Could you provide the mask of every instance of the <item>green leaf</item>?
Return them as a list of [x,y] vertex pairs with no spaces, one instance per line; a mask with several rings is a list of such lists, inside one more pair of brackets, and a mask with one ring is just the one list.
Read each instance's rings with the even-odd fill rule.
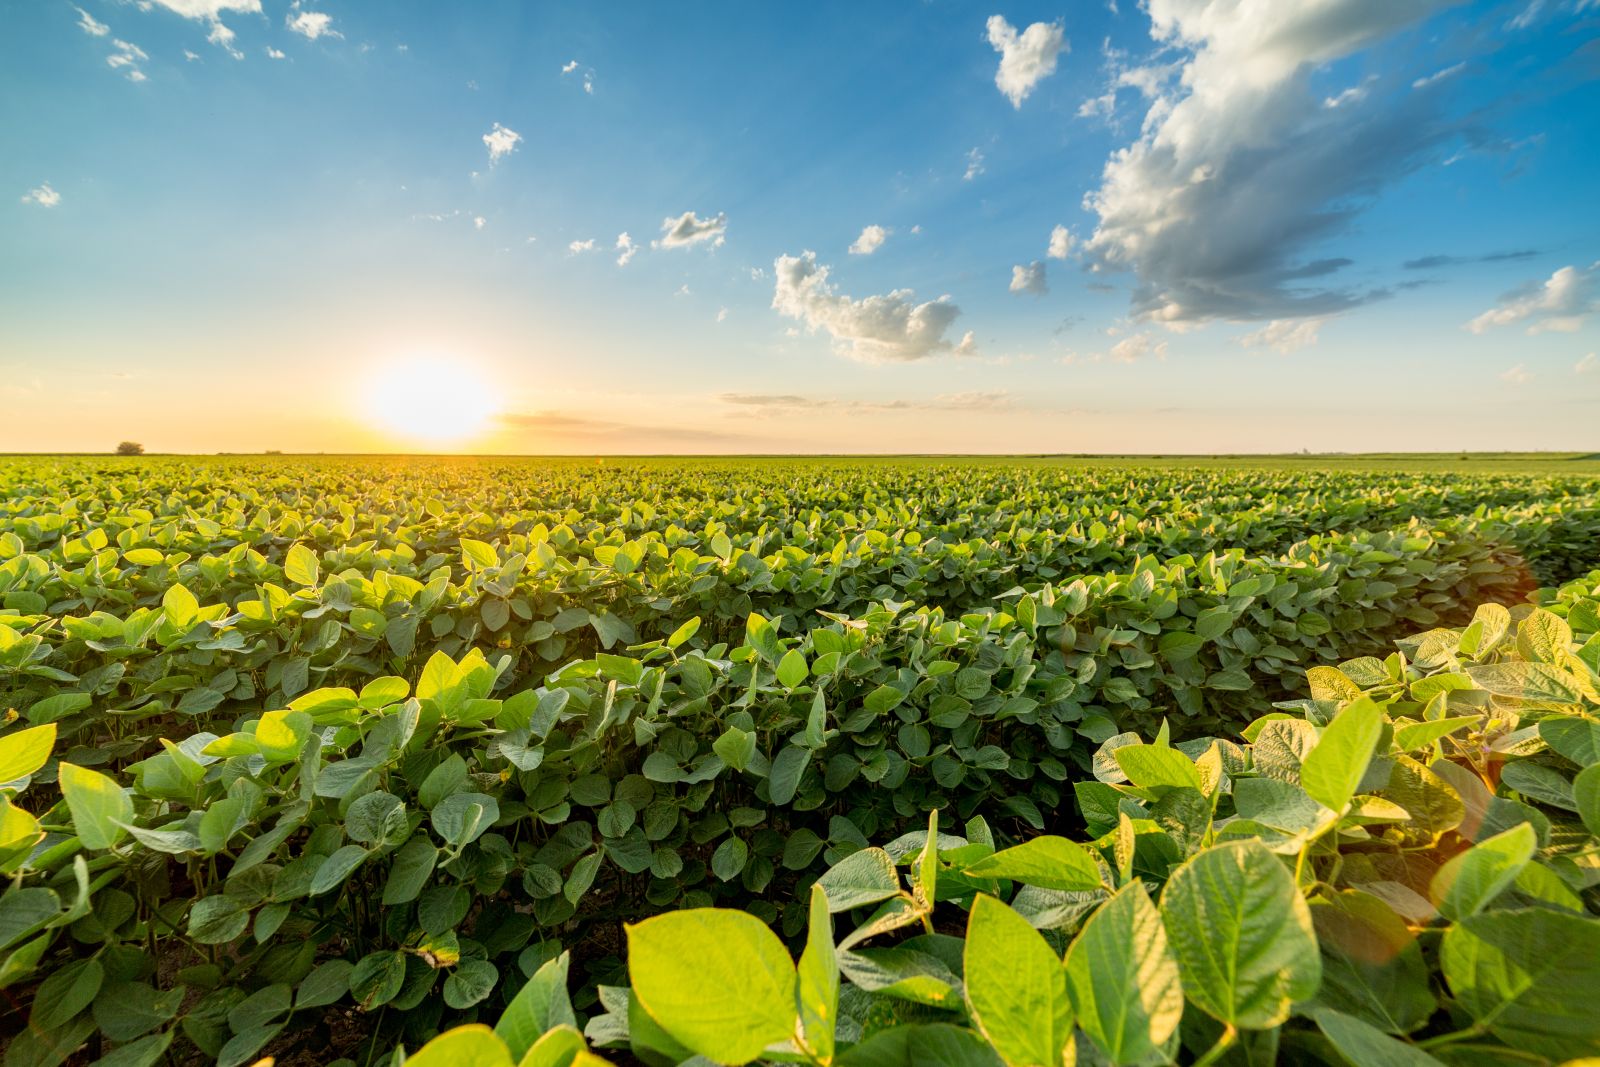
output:
[[836,1061],[839,1067],[1002,1067],[1002,1062],[990,1045],[971,1030],[945,1023],[903,1025],[880,1031],[843,1053]]
[[812,750],[794,745],[786,745],[773,760],[768,781],[769,796],[774,805],[787,806],[793,798],[812,756]]
[[711,860],[712,871],[722,882],[730,881],[742,872],[749,858],[748,845],[740,838],[730,836],[721,843],[713,853]]
[[576,1026],[576,1019],[568,994],[567,987],[570,953],[564,952],[555,959],[546,961],[525,984],[501,1015],[494,1032],[507,1044],[514,1059],[519,1061],[546,1031],[561,1025]]
[[902,889],[893,859],[881,848],[866,848],[850,854],[819,877],[815,883],[825,890],[830,912],[837,913],[881,901],[898,894]]
[[1356,1017],[1328,1008],[1315,1008],[1311,1013],[1319,1028],[1342,1057],[1353,1067],[1442,1067],[1440,1061],[1413,1045],[1398,1040]]
[[666,640],[667,647],[675,649],[687,642],[697,633],[701,625],[701,619],[698,615],[681,624]]
[[95,1061],[92,1067],[151,1067],[160,1061],[173,1040],[174,1031],[170,1029],[157,1034],[153,1034],[119,1046]]
[[719,909],[689,909],[657,916],[626,927],[632,988],[645,1010],[666,1032],[690,1050],[723,1064],[743,1064],[756,1058],[769,1045],[792,1037],[797,1019],[796,970],[781,942],[764,923],[750,914]]
[[1465,918],[1445,931],[1440,952],[1441,968],[1458,1005],[1476,1025],[1484,1027],[1509,1046],[1557,1061],[1600,1053],[1600,1013],[1595,1010],[1594,991],[1600,988],[1600,921],[1541,908],[1491,912]]
[[1430,890],[1432,898],[1441,913],[1450,920],[1457,921],[1479,913],[1501,893],[1512,885],[1531,858],[1537,846],[1537,835],[1531,823],[1522,823],[1478,843],[1453,857],[1434,873]]
[[1115,1065],[1138,1062],[1165,1045],[1181,1021],[1184,999],[1177,963],[1170,952],[1160,913],[1150,900],[1142,882],[1135,880],[1120,890],[1087,920],[1065,956],[1068,982],[1078,1024]]
[[34,774],[48,761],[56,739],[57,726],[53,723],[42,725],[0,736],[0,783],[12,782]]
[[200,944],[222,944],[230,942],[242,935],[249,922],[249,911],[238,899],[225,895],[214,895],[202,898],[194,903],[190,910],[188,921],[188,935]]
[[713,744],[713,750],[729,767],[741,772],[745,770],[756,751],[756,734],[730,725]]
[[1064,838],[1055,836],[1039,836],[989,856],[967,867],[964,872],[968,877],[986,879],[1005,878],[1046,889],[1074,892],[1093,890],[1102,886],[1099,867],[1084,848]]
[[1593,835],[1600,836],[1600,762],[1586,768],[1573,779],[1572,786],[1573,801],[1585,826]]
[[134,812],[132,802],[123,789],[109,776],[62,761],[58,771],[59,786],[66,800],[78,835],[85,847],[95,850],[111,849],[126,833],[121,824],[133,822]]
[[512,1067],[516,1062],[503,1040],[486,1025],[475,1023],[456,1027],[432,1039],[414,1054],[405,1058],[406,1067]]
[[1323,960],[1323,979],[1317,998],[1319,1004],[1358,1016],[1387,1032],[1403,1034],[1419,1028],[1434,1014],[1438,1005],[1431,988],[1430,971],[1413,930],[1386,902],[1366,892],[1349,890],[1322,895],[1308,902]]
[[448,1006],[457,1010],[463,1010],[481,1002],[489,996],[499,979],[499,970],[492,962],[481,959],[463,959],[445,980],[443,987],[443,998]]
[[1009,1067],[1033,1067],[1063,1064],[1063,1049],[1072,1041],[1073,1015],[1065,966],[1039,932],[1007,905],[987,894],[979,894],[974,900],[969,917],[964,950],[964,992],[974,1022]]
[[422,835],[414,837],[394,853],[391,869],[383,891],[381,903],[385,906],[393,906],[410,902],[416,898],[426,884],[434,869],[438,854],[437,848]]
[[464,792],[451,794],[434,807],[430,814],[430,824],[447,844],[459,848],[476,840],[486,832],[499,817],[498,802],[491,796],[483,793]]
[[778,680],[785,688],[793,689],[805,682],[809,674],[809,667],[803,654],[797,649],[792,649],[783,656],[777,667],[776,674]]
[[302,587],[316,587],[320,574],[320,565],[316,552],[302,544],[296,544],[286,552],[284,567],[284,575],[287,580]]
[[367,855],[366,849],[358,845],[351,844],[343,846],[323,860],[317,869],[310,883],[309,895],[317,896],[343,886],[350,875],[363,861]]
[[1342,812],[1354,794],[1368,766],[1383,731],[1385,716],[1382,708],[1369,698],[1362,697],[1348,705],[1323,729],[1315,746],[1303,759],[1300,768],[1300,785],[1308,794],[1330,810]]
[[798,965],[796,999],[803,1042],[815,1060],[826,1063],[832,1060],[835,1048],[840,982],[829,900],[823,887],[814,883],[810,894],[808,938]]
[[1217,845],[1198,854],[1172,874],[1162,894],[1160,910],[1187,998],[1219,1021],[1242,1028],[1261,1029],[1278,1026],[1288,1018],[1292,1004],[1311,997],[1318,988],[1322,969],[1306,903],[1282,863],[1258,841],[1247,840]]
[[192,593],[181,583],[169,587],[165,592],[162,599],[163,610],[167,620],[175,627],[186,630],[199,611],[199,603]]
[[1198,770],[1193,762],[1179,750],[1163,745],[1134,744],[1120,747],[1113,751],[1114,759],[1131,783],[1141,788],[1173,787],[1193,789],[1204,792]]
[[406,958],[403,953],[391,950],[372,952],[357,962],[350,976],[350,990],[361,1010],[371,1011],[394,999],[399,994],[406,977]]

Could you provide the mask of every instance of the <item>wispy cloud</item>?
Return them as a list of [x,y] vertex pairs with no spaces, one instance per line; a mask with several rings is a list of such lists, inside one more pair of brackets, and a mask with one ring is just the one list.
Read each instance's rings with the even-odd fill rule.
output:
[[721,402],[737,408],[749,409],[750,413],[765,416],[824,410],[861,413],[881,412],[952,411],[1004,411],[1014,409],[1017,405],[1009,391],[1001,389],[972,391],[939,395],[931,399],[862,400],[811,396],[796,394],[724,393],[717,396]]
[[727,221],[725,213],[702,219],[692,209],[677,217],[667,217],[662,224],[662,237],[652,243],[656,246],[666,248],[688,247],[708,242],[714,247],[722,245],[725,239]]
[[985,156],[979,147],[974,147],[966,153],[966,166],[963,176],[963,181],[971,181],[985,172]]
[[107,65],[113,69],[122,71],[127,79],[136,83],[146,81],[147,77],[139,65],[149,59],[148,55],[136,45],[120,39],[113,39],[114,52],[107,59]]
[[1288,354],[1316,344],[1319,338],[1319,331],[1325,320],[1313,318],[1300,320],[1272,320],[1263,327],[1239,338],[1240,345],[1247,348],[1260,347],[1269,347],[1282,354]]
[[596,239],[590,238],[591,239],[575,240],[571,241],[568,246],[569,255],[576,255],[594,251],[597,247]]
[[1573,370],[1575,374],[1586,374],[1597,368],[1597,356],[1595,352],[1590,352],[1578,360],[1574,365]]
[[1522,385],[1532,380],[1533,375],[1527,371],[1524,364],[1518,364],[1498,374],[1500,379],[1512,385]]
[[46,208],[53,208],[61,202],[61,196],[47,181],[20,197],[23,204],[33,204]]
[[618,237],[614,246],[618,253],[616,262],[618,266],[626,266],[636,254],[639,248],[627,232],[621,232]]
[[84,32],[97,37],[103,37],[109,34],[109,27],[105,24],[99,22],[91,15],[81,7],[74,7],[80,17],[78,24]]
[[290,13],[286,15],[285,24],[290,31],[305,37],[310,40],[316,40],[323,37],[341,38],[342,34],[332,28],[332,18],[327,13],[304,10],[298,10],[292,7]]

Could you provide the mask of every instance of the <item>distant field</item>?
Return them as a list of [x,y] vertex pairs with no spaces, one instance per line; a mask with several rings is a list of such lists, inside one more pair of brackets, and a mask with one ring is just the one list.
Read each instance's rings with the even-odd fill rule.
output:
[[[1600,708],[1600,462],[1591,456],[1445,455],[1319,457],[675,457],[19,456],[0,458],[0,729],[0,974],[22,1063],[90,1044],[125,1063],[184,1062],[365,1062],[442,1036],[432,1063],[507,1065],[460,1024],[508,1016],[512,1043],[541,1033],[654,1064],[689,1060],[661,1026],[702,1027],[694,1005],[641,1016],[626,983],[657,997],[701,984],[766,1015],[753,1034],[708,1034],[702,1047],[741,1063],[793,1032],[794,995],[778,981],[809,929],[824,974],[849,978],[824,1025],[851,1043],[908,1018],[966,1035],[962,1063],[997,1064],[962,989],[1004,991],[1021,959],[1039,961],[1048,986],[1073,938],[1100,946],[1077,963],[1083,982],[1134,982],[1100,957],[1137,942],[1153,954],[1139,981],[1188,991],[1187,1035],[1150,1023],[1139,1040],[1210,1045],[1229,975],[1195,977],[1220,915],[1280,916],[1239,932],[1241,967],[1266,954],[1288,978],[1244,1024],[1317,1049],[1320,1032],[1413,1056],[1460,1024],[1435,991],[1465,987],[1407,939],[1498,937],[1496,952],[1526,955],[1592,932],[1600,843],[1577,813],[1597,797],[1591,733]],[[1589,1049],[1585,1019],[1598,953],[1541,993],[1572,1021],[1558,1053]],[[1337,937],[1336,904],[1401,946],[1392,974]],[[1484,1057],[1546,1044],[1498,1024]],[[1364,986],[1401,989],[1395,1022]],[[1474,851],[1459,891],[1443,863]],[[1288,1013],[1321,991],[1328,1014]]]

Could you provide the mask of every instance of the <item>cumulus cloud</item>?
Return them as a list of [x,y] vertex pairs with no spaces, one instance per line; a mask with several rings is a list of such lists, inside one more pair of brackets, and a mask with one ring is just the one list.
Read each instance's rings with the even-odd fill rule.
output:
[[1152,36],[1162,46],[1183,54],[1181,76],[1164,85],[1150,104],[1138,139],[1108,158],[1100,185],[1084,202],[1100,219],[1083,249],[1092,269],[1132,270],[1138,278],[1133,300],[1135,316],[1167,323],[1320,317],[1386,294],[1307,281],[1333,273],[1336,257],[1307,262],[1310,249],[1337,233],[1384,186],[1435,156],[1453,129],[1437,116],[1437,93],[1406,94],[1396,100],[1348,100],[1329,108],[1322,93],[1312,91],[1312,72],[1379,41],[1447,5],[1448,0],[1319,0],[1315,3],[1247,4],[1173,0],[1148,0]]
[[78,26],[91,36],[103,37],[109,34],[109,27],[93,18],[89,13],[80,7],[74,7],[80,16]]
[[614,246],[618,253],[616,262],[620,266],[626,266],[637,253],[639,247],[627,232],[622,232],[618,237]]
[[722,213],[703,219],[691,210],[675,218],[671,217],[664,219],[662,226],[663,237],[653,242],[654,246],[666,248],[687,247],[706,242],[710,242],[714,248],[724,243],[726,228],[726,214]]
[[325,13],[302,10],[292,10],[286,17],[285,23],[288,29],[311,40],[316,40],[322,37],[341,37],[342,35],[331,27],[331,16]]
[[1168,343],[1164,340],[1158,340],[1149,334],[1141,333],[1122,339],[1111,346],[1109,354],[1112,361],[1125,364],[1130,364],[1150,356],[1163,360],[1167,357]]
[[1027,293],[1042,295],[1048,291],[1045,264],[1041,261],[1034,261],[1026,265],[1015,265],[1012,269],[1012,276],[1009,288],[1012,293]]
[[122,71],[129,80],[137,83],[145,81],[146,76],[138,65],[148,59],[148,55],[136,45],[119,39],[113,39],[114,52],[107,59],[107,65],[113,69]]
[[911,290],[903,289],[858,300],[838,292],[829,280],[830,267],[817,263],[815,253],[807,251],[800,256],[780,256],[774,263],[776,281],[772,307],[784,316],[801,321],[809,331],[824,330],[833,338],[838,353],[865,362],[915,361],[948,351],[968,355],[976,348],[970,331],[955,345],[944,336],[961,312],[945,295],[934,301],[916,303]]
[[966,156],[967,164],[963,177],[963,181],[970,181],[985,172],[985,156],[977,146],[967,152]]
[[582,240],[574,240],[568,244],[569,254],[576,255],[587,252],[593,251],[598,247],[594,238]]
[[276,60],[287,58],[285,53],[269,45],[265,49],[265,53],[267,57]]
[[1070,254],[1076,238],[1066,226],[1058,225],[1052,229],[1049,239],[1047,250],[1048,258],[1063,259],[1068,258]]
[[1059,23],[1033,23],[1020,34],[1002,15],[994,15],[986,22],[989,45],[1002,56],[995,77],[995,84],[1017,109],[1037,84],[1056,70],[1058,56],[1068,48],[1063,29]]
[[564,65],[561,69],[561,74],[567,74],[573,72],[579,65],[578,60],[574,59]]
[[490,164],[494,165],[503,157],[514,151],[517,144],[523,139],[519,133],[496,122],[490,132],[481,137],[488,150]]
[[1558,269],[1543,283],[1532,283],[1506,295],[1499,304],[1474,318],[1466,325],[1472,332],[1481,334],[1493,328],[1527,322],[1526,332],[1530,334],[1545,332],[1573,332],[1580,328],[1587,317],[1600,310],[1600,260],[1586,268],[1568,266]]
[[1245,348],[1270,347],[1284,355],[1317,344],[1319,331],[1325,320],[1319,319],[1273,320],[1260,329],[1239,337],[1239,343]]
[[21,197],[21,202],[25,204],[31,203],[46,208],[51,208],[58,205],[61,200],[60,194],[52,188],[49,182],[44,182]]
[[1525,365],[1518,364],[1501,373],[1498,378],[1513,385],[1522,385],[1532,380],[1533,375],[1525,369]]
[[873,224],[864,227],[857,239],[850,245],[848,250],[850,254],[861,255],[871,255],[884,244],[891,231],[880,225]]

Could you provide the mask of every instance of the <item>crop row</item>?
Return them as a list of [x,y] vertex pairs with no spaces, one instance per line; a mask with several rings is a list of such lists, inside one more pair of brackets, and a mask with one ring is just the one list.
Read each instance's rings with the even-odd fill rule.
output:
[[[670,641],[636,659],[602,656],[564,671],[548,688],[495,699],[491,664],[435,657],[416,686],[379,678],[358,694],[323,690],[226,735],[193,735],[115,777],[57,756],[54,723],[0,736],[0,777],[18,778],[0,812],[0,864],[20,881],[0,897],[0,982],[44,974],[18,1054],[38,1063],[93,1038],[120,1064],[151,1062],[180,1037],[226,1064],[245,1064],[289,1025],[338,1004],[395,1009],[411,1039],[510,1002],[499,1037],[472,1027],[445,1035],[418,1063],[565,1063],[581,1048],[556,937],[583,951],[601,988],[581,998],[590,1044],[629,1049],[645,1062],[778,1060],[867,1064],[1061,1062],[1074,1049],[1116,1064],[1182,1054],[1210,1062],[1232,1046],[1330,1063],[1553,1062],[1600,1053],[1600,1021],[1588,1002],[1600,968],[1600,727],[1600,572],[1547,598],[1548,609],[1482,607],[1463,630],[1432,629],[1402,641],[1399,653],[1310,668],[1310,696],[1266,713],[1229,738],[1123,732],[1101,739],[1085,773],[1065,772],[1047,835],[1011,834],[1017,814],[974,810],[991,777],[1047,765],[1009,753],[1050,732],[1027,683],[1032,631],[1053,608],[1042,595],[968,624],[885,611],[787,646],[758,618],[724,664]],[[853,711],[835,712],[825,693],[898,631],[928,656],[912,693],[880,681]],[[608,978],[604,932],[672,904],[685,909],[629,926],[627,985]],[[964,833],[898,833],[935,808]],[[798,968],[767,923],[807,938]],[[565,1059],[527,1059],[546,1030]],[[148,946],[167,934],[175,941],[159,961]],[[1010,748],[983,745],[1008,723]],[[1002,795],[1028,795],[1020,774]]]

